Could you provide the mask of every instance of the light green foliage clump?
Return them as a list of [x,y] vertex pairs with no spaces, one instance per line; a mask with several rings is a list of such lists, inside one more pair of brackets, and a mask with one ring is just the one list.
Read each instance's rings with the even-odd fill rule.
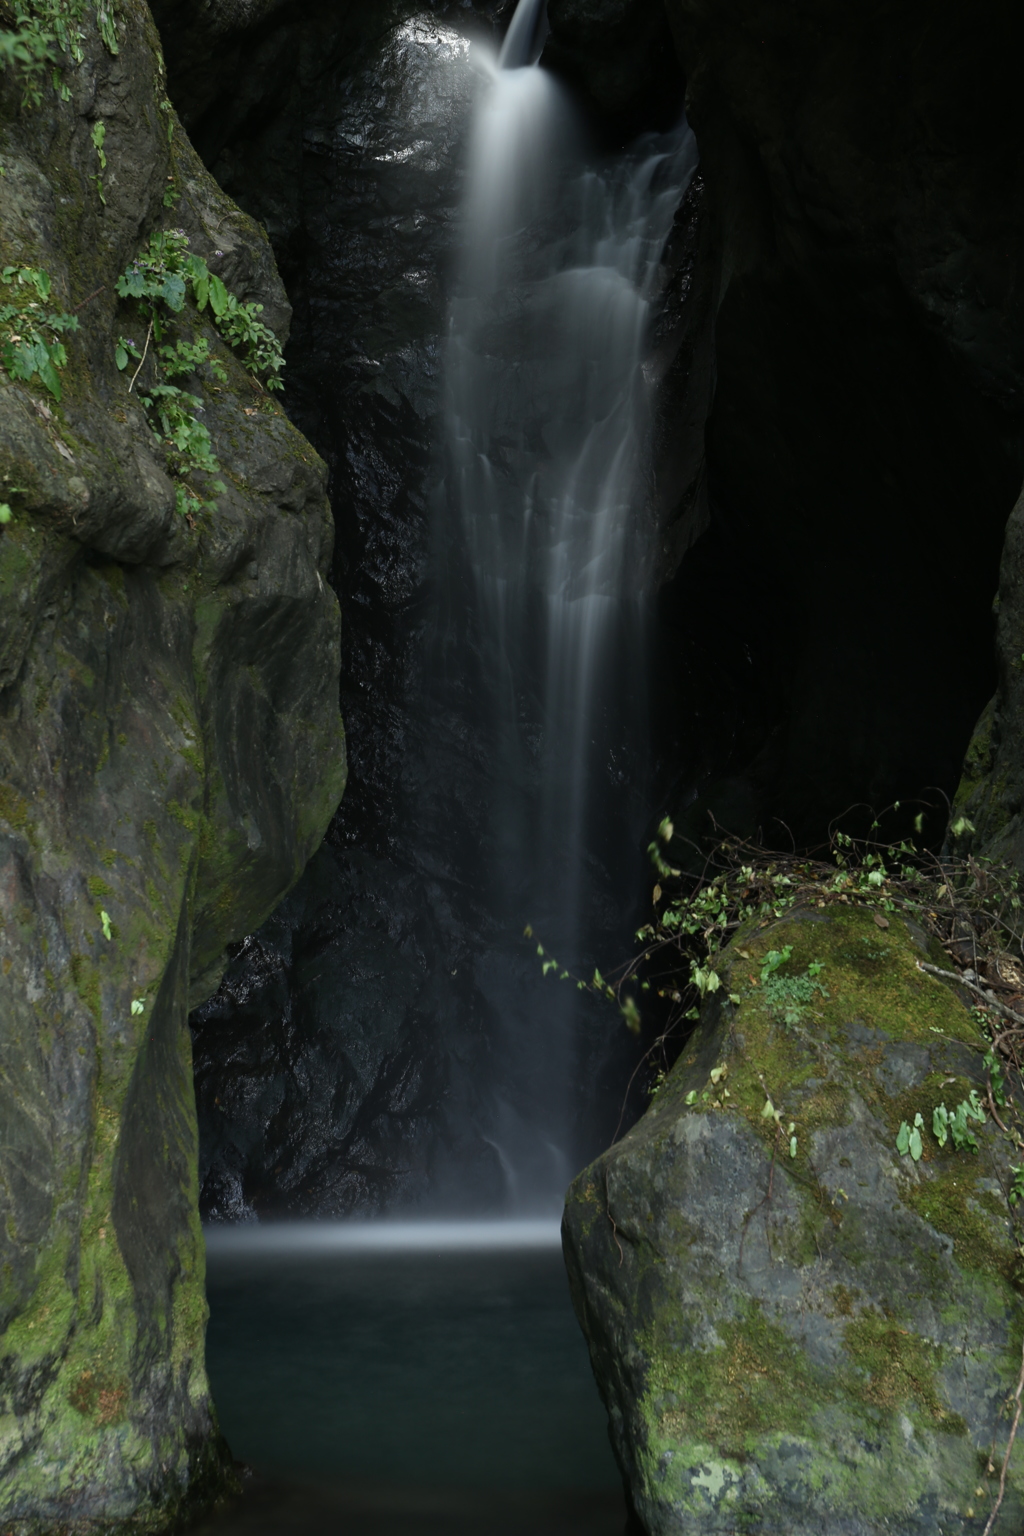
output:
[[[264,307],[257,303],[243,304],[208,267],[204,259],[190,252],[187,234],[178,229],[153,233],[146,251],[140,254],[117,282],[120,296],[138,301],[141,314],[150,322],[156,342],[160,343],[168,331],[168,314],[177,315],[184,309],[187,295],[191,294],[199,314],[209,309],[215,325],[228,344],[240,351],[245,368],[255,375],[262,376],[265,389],[280,390],[283,386],[279,374],[284,365],[280,344],[272,331],[258,319]],[[118,360],[122,369],[128,363]]]
[[800,1022],[816,995],[827,999],[829,994],[817,979],[825,966],[818,960],[810,961],[805,972],[794,975],[779,975],[780,970],[791,959],[793,946],[787,944],[781,951],[769,950],[761,967],[761,982],[764,1004],[781,1014],[788,1025]]
[[77,316],[52,307],[50,301],[52,285],[50,276],[45,270],[8,265],[0,273],[2,288],[0,310],[0,362],[10,378],[30,383],[37,379],[57,402],[61,401],[62,391],[59,371],[67,365],[67,352],[61,337],[79,328]]
[[[227,380],[223,365],[212,355],[208,339],[174,336],[174,328],[190,297],[196,314],[208,311],[224,339],[240,352],[245,368],[262,379],[267,390],[283,388],[279,375],[283,362],[281,348],[273,332],[258,319],[262,305],[241,303],[209,269],[204,259],[190,252],[188,238],[181,229],[154,232],[147,248],[117,280],[120,297],[134,302],[147,327],[143,346],[125,335],[117,339],[115,361],[122,373],[134,364],[128,390],[133,389],[148,357],[151,361],[152,380],[138,392],[151,426],[164,444],[175,481],[178,511],[190,518],[199,511],[216,509],[209,492],[222,493],[226,488],[222,480],[213,479],[220,471],[208,428],[200,419],[202,397],[170,381],[199,375],[202,369],[219,384]],[[212,478],[209,487],[195,481],[196,475]]]
[[[12,6],[14,28],[0,29],[0,69],[13,69],[21,76],[23,108],[37,107],[41,104],[48,70],[53,87],[64,100],[70,99],[70,89],[63,75],[63,68],[70,64],[76,66],[84,59],[85,19],[89,7],[85,0],[14,0]],[[97,28],[108,51],[114,56],[119,52],[112,0],[96,0],[93,12]]]

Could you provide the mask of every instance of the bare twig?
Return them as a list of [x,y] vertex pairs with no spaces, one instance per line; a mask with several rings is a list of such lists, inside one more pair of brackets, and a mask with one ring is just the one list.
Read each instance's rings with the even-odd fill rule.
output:
[[963,974],[942,969],[926,962],[918,961],[917,966],[919,970],[953,982],[968,989],[977,995],[989,1006],[997,1009],[1005,1016],[1012,1019],[1024,1028],[1024,1016],[1020,1015],[998,1000],[993,993],[983,988],[970,980]]
[[1008,1137],[1011,1133],[998,1114],[994,1101],[991,1080],[990,1078],[987,1084],[987,1097],[989,1110],[993,1118],[999,1127]]
[[148,327],[143,352],[138,365],[129,384],[128,391],[130,393],[138,377],[147,355],[153,327],[153,323],[151,319]]
[[1021,1370],[1014,1396],[1016,1407],[1000,1477],[999,1490],[996,1502],[991,1512],[982,1536],[990,1536],[1005,1494],[1005,1488],[1011,1455],[1022,1412],[1022,1393],[1024,1393],[1024,1348],[1022,1348],[1022,1359]]
[[619,1238],[617,1225],[611,1211],[610,1202],[610,1193],[608,1187],[608,1174],[606,1168],[604,1177],[606,1210],[606,1214],[611,1225],[614,1240],[619,1252],[621,1268],[624,1261],[624,1253]]
[[106,285],[101,285],[72,309],[71,314],[77,313],[101,293],[105,290]]

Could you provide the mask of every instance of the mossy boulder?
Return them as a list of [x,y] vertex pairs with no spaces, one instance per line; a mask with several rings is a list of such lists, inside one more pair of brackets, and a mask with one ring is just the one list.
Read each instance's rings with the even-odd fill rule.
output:
[[[933,1109],[985,1094],[984,1043],[973,1015],[954,989],[918,968],[930,940],[902,917],[834,905],[791,912],[779,921],[742,930],[717,963],[723,988],[707,1000],[695,1035],[637,1126],[575,1181],[567,1200],[563,1235],[574,1300],[609,1413],[612,1441],[641,1524],[650,1533],[772,1532],[795,1536],[947,1536],[982,1532],[996,1496],[1010,1426],[1002,1410],[1019,1377],[1024,1320],[1020,1294],[1024,1271],[1009,1193],[1011,1145],[991,1119],[974,1122],[978,1151],[941,1147],[932,1130]],[[996,1534],[1016,1536],[1024,1516],[1024,1445],[1014,1448]],[[897,1150],[900,1126],[923,1120],[921,1159]],[[790,955],[763,979],[768,954]]]
[[[0,536],[0,1528],[5,1532],[163,1530],[219,1491],[228,1459],[217,1432],[204,1366],[204,1253],[197,1206],[197,1143],[187,1009],[215,989],[228,943],[257,926],[298,877],[321,838],[345,783],[344,741],[338,709],[339,609],[327,582],[333,531],[322,462],[204,317],[187,310],[185,323],[209,341],[226,377],[202,386],[202,410],[227,488],[195,518],[177,512],[172,464],[114,359],[117,336],[147,329],[116,293],[117,278],[157,228],[176,225],[241,299],[262,301],[266,318],[285,329],[290,313],[267,240],[206,175],[169,106],[157,32],[145,4],[124,0],[106,44],[87,9],[81,62],[64,59],[61,94],[45,75],[42,105],[25,107],[17,71],[0,72],[0,264],[46,269],[55,306],[78,313],[59,400],[0,371],[0,498],[14,509]],[[106,165],[99,162],[94,128],[104,124]]]

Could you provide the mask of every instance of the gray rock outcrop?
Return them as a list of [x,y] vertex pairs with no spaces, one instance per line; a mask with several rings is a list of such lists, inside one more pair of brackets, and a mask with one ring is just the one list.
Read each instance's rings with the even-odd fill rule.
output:
[[0,498],[13,514],[0,533],[0,1049],[0,1523],[5,1531],[159,1529],[217,1492],[226,1466],[203,1367],[205,1308],[188,1009],[217,987],[227,944],[259,924],[297,878],[320,840],[345,784],[344,742],[338,709],[339,611],[326,577],[333,537],[322,462],[204,314],[185,303],[179,334],[209,349],[221,372],[186,378],[224,479],[184,504],[182,457],[156,435],[138,396],[154,384],[151,352],[134,391],[114,360],[119,335],[143,347],[146,322],[115,286],[157,229],[179,228],[241,302],[262,301],[264,318],[284,332],[290,312],[265,235],[222,194],[193,153],[168,101],[159,41],[146,5],[131,0],[104,43],[91,9],[82,20],[82,60],[63,57],[56,89],[43,74],[40,105],[25,104],[19,71],[0,73],[0,254],[3,266],[47,272],[53,310],[76,315],[59,398],[0,369]]

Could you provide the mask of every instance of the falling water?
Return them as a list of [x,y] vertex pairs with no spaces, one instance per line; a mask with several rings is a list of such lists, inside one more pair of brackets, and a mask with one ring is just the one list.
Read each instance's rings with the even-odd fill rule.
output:
[[[644,537],[651,390],[643,366],[651,307],[657,297],[664,245],[698,159],[686,122],[671,134],[646,137],[612,164],[586,165],[584,134],[568,94],[537,62],[547,30],[544,0],[520,0],[497,66],[482,91],[472,137],[464,211],[464,255],[449,339],[447,425],[452,498],[471,577],[482,712],[488,717],[493,740],[495,868],[488,874],[509,924],[531,917],[561,961],[577,964],[585,942],[587,858],[604,811],[598,791],[616,741],[642,734],[639,639],[650,539]],[[507,1114],[516,1127],[493,1141],[514,1186],[526,1146],[548,1145],[550,1196],[574,1156],[567,1130],[575,1079],[574,1002],[565,987],[540,1020],[515,1016],[504,1050],[510,1083],[528,1060],[539,1088],[530,1108]]]

